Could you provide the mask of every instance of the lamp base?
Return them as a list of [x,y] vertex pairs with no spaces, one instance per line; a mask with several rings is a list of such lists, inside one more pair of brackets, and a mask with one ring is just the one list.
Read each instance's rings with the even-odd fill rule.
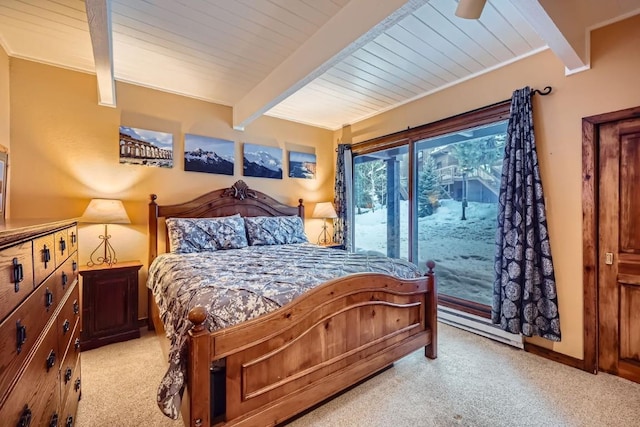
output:
[[320,245],[328,245],[333,243],[332,238],[332,237],[328,232],[328,227],[326,223],[326,218],[322,228],[322,232],[320,234],[318,238],[318,242],[316,242]]
[[[87,262],[87,266],[90,267],[106,264],[111,267],[113,265],[117,263],[116,253],[113,247],[108,240],[112,237],[107,233],[107,226],[105,223],[105,231],[104,235],[100,235],[99,237],[102,241],[94,250],[90,255],[89,261]],[[102,256],[97,256],[98,251],[102,249]]]

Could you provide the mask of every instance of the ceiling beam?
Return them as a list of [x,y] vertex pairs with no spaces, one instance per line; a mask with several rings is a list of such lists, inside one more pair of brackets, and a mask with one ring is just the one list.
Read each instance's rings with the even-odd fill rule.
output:
[[98,104],[104,106],[116,107],[116,102],[115,81],[114,77],[113,66],[112,36],[111,25],[110,0],[85,0],[86,9],[93,51],[98,90]]
[[589,35],[589,31],[584,29],[588,26],[580,12],[583,5],[579,3],[584,0],[565,0],[561,1],[551,0],[511,0],[512,4],[519,10],[533,28],[565,66],[566,74],[570,74],[590,69]]
[[351,0],[333,17],[239,101],[233,107],[233,128],[241,131],[254,120],[310,82],[323,74],[332,67],[414,11],[425,4],[429,0]]

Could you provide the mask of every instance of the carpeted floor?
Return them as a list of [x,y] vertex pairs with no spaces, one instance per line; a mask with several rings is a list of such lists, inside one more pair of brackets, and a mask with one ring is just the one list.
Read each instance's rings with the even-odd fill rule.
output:
[[[483,426],[598,427],[603,426],[640,427],[640,384],[605,374],[594,375],[547,360],[525,352],[449,326],[440,324],[439,358],[433,361],[424,358],[423,351],[418,351],[399,361],[390,369],[291,422],[290,427],[321,426],[421,426]],[[146,333],[140,339],[103,347],[82,353],[82,397],[76,426],[176,426],[181,424],[164,417],[155,404],[155,392],[165,366],[159,342],[155,335]]]
[[76,427],[113,427],[146,426],[152,427],[171,426],[183,426],[182,420],[174,421],[164,416],[156,404],[156,389],[166,370],[166,365],[158,337],[143,328],[142,338],[109,345],[81,353],[82,398],[79,402]]

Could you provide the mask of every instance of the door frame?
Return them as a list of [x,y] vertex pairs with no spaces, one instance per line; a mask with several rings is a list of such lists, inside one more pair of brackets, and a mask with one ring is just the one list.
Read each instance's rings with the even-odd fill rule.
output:
[[599,134],[600,126],[607,123],[640,117],[640,106],[612,112],[582,118],[582,193],[583,227],[583,293],[584,345],[583,370],[598,374],[598,325],[599,321],[598,304],[598,238],[599,234],[598,213],[599,167]]

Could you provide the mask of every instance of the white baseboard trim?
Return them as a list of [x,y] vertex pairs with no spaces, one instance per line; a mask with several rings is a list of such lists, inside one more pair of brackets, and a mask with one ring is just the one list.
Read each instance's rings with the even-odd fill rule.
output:
[[503,331],[495,325],[488,319],[446,307],[438,306],[438,320],[443,323],[498,341],[524,350],[524,344],[522,335],[513,334]]

